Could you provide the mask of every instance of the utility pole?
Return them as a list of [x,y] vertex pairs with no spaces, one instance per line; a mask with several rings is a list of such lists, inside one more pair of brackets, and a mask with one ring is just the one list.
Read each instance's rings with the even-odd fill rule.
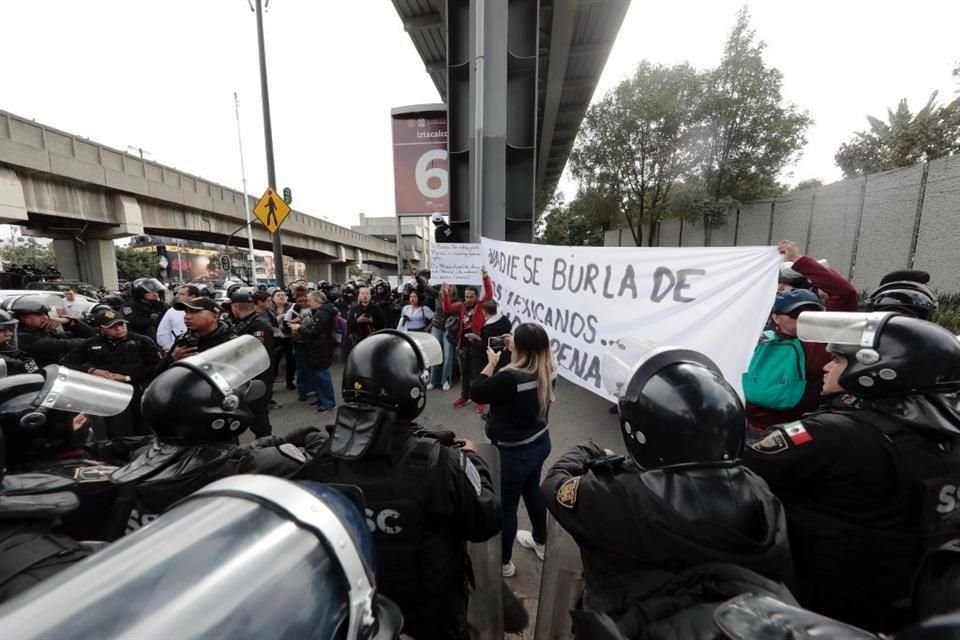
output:
[[[269,102],[264,34],[263,27],[263,0],[255,0],[255,9],[257,25],[262,105],[267,168],[268,186],[277,192],[277,184],[275,170],[273,150],[272,129]],[[285,288],[281,237],[279,228],[272,236],[273,251],[276,286],[280,288]]]
[[252,233],[250,202],[248,194],[242,143],[242,137],[239,113],[239,103],[237,93],[234,92],[235,111],[237,123],[242,184],[245,214],[247,225],[247,233],[251,278],[254,285],[256,284],[255,254]]

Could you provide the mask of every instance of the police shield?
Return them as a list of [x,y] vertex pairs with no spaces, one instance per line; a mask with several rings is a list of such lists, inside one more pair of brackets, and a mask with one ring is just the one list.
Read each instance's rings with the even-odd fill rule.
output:
[[131,385],[84,373],[56,365],[48,365],[44,370],[45,383],[33,403],[37,408],[106,417],[121,414],[130,403],[134,390]]
[[214,483],[192,495],[150,525],[114,543],[85,562],[75,565],[0,607],[0,627],[9,638],[176,638],[183,640],[210,638],[328,639],[332,638],[383,640],[397,636],[402,621],[397,607],[375,593],[372,546],[362,514],[342,494],[317,483],[298,484],[266,476],[235,476]]
[[190,368],[205,378],[226,397],[234,396],[240,387],[270,367],[271,362],[270,355],[260,341],[255,336],[245,335],[179,361],[173,366],[182,366]]

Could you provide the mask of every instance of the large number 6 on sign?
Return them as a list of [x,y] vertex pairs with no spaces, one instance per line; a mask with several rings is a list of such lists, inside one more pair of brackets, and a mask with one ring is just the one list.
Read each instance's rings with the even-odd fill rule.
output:
[[[415,169],[415,179],[418,190],[427,198],[440,198],[446,196],[448,192],[448,172],[445,168],[428,166],[431,162],[439,160],[443,161],[447,160],[447,151],[442,149],[433,149],[424,153],[417,162]],[[430,185],[430,179],[440,182],[435,186]]]

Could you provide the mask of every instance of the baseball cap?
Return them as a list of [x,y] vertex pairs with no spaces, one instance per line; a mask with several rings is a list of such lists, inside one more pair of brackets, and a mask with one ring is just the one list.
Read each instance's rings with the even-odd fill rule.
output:
[[212,299],[205,297],[198,297],[191,300],[183,302],[179,302],[174,305],[174,309],[181,311],[196,310],[205,310],[217,313],[222,313],[222,309],[220,305]]
[[432,219],[433,223],[439,223],[444,221],[443,216],[440,212],[436,212],[432,214]]
[[118,313],[112,309],[99,309],[94,315],[92,320],[95,325],[99,327],[109,327],[121,322],[126,323],[126,320]]
[[778,314],[787,314],[806,306],[810,310],[818,310],[822,311],[824,307],[821,303],[819,297],[811,291],[806,289],[793,289],[788,291],[782,292],[777,294],[773,308],[773,313]]

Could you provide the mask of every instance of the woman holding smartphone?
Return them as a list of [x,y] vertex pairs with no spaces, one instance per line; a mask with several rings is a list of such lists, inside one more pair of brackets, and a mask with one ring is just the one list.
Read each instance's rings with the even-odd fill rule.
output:
[[[490,405],[485,428],[487,436],[499,450],[501,462],[502,575],[509,578],[517,572],[511,558],[514,539],[522,546],[534,550],[543,561],[546,535],[546,508],[539,490],[542,468],[551,450],[551,444],[548,427],[548,417],[556,376],[556,367],[550,349],[548,336],[542,326],[534,323],[523,323],[515,329],[514,334],[490,339],[487,349],[487,364],[471,388],[471,399],[476,403]],[[517,531],[517,513],[521,496],[531,521],[532,531]],[[501,359],[500,340],[503,348],[510,353],[510,363],[497,372],[497,367]]]

